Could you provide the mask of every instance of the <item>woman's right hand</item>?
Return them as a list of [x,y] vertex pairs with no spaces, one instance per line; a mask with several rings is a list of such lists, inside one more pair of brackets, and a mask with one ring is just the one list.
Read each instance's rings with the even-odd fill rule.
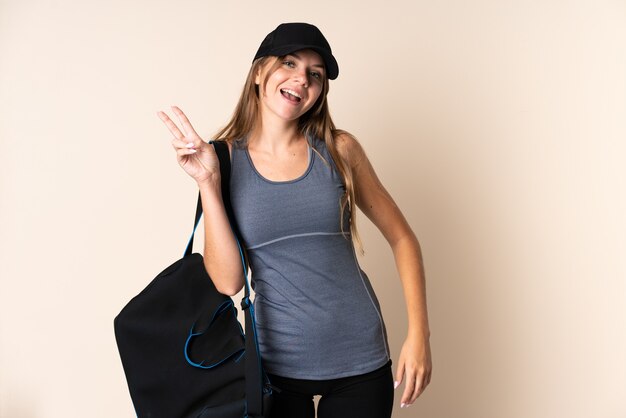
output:
[[158,110],[157,115],[164,123],[173,135],[172,144],[177,153],[177,159],[181,167],[199,184],[209,181],[219,183],[220,175],[219,160],[212,144],[205,142],[196,132],[183,112],[176,105],[171,108],[178,118],[182,127],[182,132],[174,122],[163,112]]

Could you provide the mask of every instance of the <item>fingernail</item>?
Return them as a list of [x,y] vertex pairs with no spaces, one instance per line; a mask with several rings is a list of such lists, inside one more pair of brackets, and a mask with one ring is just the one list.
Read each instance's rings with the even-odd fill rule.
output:
[[405,403],[401,403],[401,408],[403,408],[407,405]]
[[396,389],[399,385],[399,381],[395,381],[394,384],[394,389]]
[[194,145],[194,143],[192,142],[188,143],[186,145],[187,148],[192,148]]
[[189,151],[192,153],[196,153],[198,151],[195,149],[190,149]]

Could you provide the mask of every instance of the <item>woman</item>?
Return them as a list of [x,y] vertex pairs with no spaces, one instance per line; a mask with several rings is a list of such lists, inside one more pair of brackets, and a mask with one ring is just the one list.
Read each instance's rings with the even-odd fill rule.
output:
[[[352,134],[335,128],[328,109],[329,80],[338,78],[338,66],[327,41],[317,27],[304,23],[283,23],[266,36],[253,60],[240,100],[229,123],[212,138],[228,142],[232,163],[231,200],[251,266],[258,339],[264,367],[272,384],[282,390],[274,394],[271,418],[315,417],[313,396],[320,395],[317,414],[321,418],[357,416],[377,418],[390,417],[393,405],[393,389],[405,380],[405,387],[400,400],[401,408],[411,405],[430,382],[431,361],[423,268],[419,244],[407,221],[378,179],[361,145]],[[201,139],[179,107],[171,107],[181,123],[182,131],[163,111],[157,114],[174,136],[172,142],[179,164],[199,185],[204,213],[205,237],[204,257],[206,269],[219,291],[232,297],[242,289],[244,282],[238,247],[232,232],[221,197],[219,163],[213,146]],[[379,228],[391,246],[402,282],[409,316],[409,328],[393,378],[386,330],[377,299],[365,272],[359,267],[353,246],[361,247],[355,223],[355,204]]]

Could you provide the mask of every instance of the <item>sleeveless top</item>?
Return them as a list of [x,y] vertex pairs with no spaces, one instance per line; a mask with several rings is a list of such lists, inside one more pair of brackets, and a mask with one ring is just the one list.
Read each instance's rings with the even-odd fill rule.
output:
[[[287,181],[272,181],[263,177],[256,169],[246,147],[234,140],[231,155],[232,164],[230,186],[231,202],[251,266],[251,286],[255,293],[254,305],[258,342],[263,364],[267,373],[298,379],[325,380],[367,373],[385,365],[390,358],[386,329],[378,301],[367,275],[359,266],[349,231],[349,210],[344,211],[345,238],[340,229],[340,203],[345,187],[323,140],[308,136],[309,166],[299,178]],[[327,161],[322,160],[310,147],[314,147]]]

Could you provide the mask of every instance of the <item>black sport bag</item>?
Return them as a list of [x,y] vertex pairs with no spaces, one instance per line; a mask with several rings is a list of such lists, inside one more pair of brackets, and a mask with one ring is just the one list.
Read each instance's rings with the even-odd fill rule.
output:
[[231,298],[217,291],[205,268],[202,254],[192,252],[194,235],[202,213],[201,199],[199,194],[193,230],[183,257],[169,266],[153,279],[149,285],[129,302],[113,320],[116,340],[134,408],[139,418],[222,418],[267,417],[271,406],[272,387],[263,368],[257,342],[254,308],[250,301],[250,292],[247,276],[247,259],[238,240],[240,236],[230,202],[229,182],[230,176],[230,160],[227,143],[220,141],[211,141],[219,157],[223,198],[227,213],[240,250],[245,275],[245,294],[240,304],[245,313],[245,336],[237,317],[237,310]]

